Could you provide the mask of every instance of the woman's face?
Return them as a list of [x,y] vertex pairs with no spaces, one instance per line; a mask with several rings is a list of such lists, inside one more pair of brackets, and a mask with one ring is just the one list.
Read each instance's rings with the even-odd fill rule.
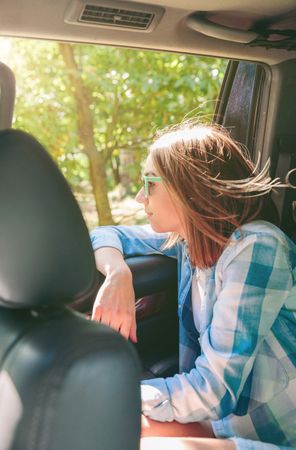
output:
[[[149,194],[146,199],[145,194],[144,187],[142,187],[136,196],[136,201],[143,204],[148,219],[154,231],[159,232],[176,232],[181,236],[185,238],[184,233],[184,227],[182,223],[182,216],[180,211],[178,211],[177,206],[172,195],[162,182],[149,182]],[[153,164],[150,156],[148,156],[145,166],[144,174],[148,176],[159,176]]]

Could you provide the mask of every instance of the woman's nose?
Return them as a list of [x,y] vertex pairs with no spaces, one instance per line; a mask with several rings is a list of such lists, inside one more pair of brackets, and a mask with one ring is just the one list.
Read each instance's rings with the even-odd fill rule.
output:
[[142,187],[138,192],[136,195],[135,200],[140,203],[144,204],[147,199],[145,196],[144,187]]

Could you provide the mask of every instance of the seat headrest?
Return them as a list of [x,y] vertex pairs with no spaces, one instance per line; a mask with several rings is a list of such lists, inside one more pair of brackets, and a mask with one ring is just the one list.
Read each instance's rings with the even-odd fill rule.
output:
[[28,134],[21,131],[8,129],[0,132],[0,305],[12,308],[32,308],[46,306],[56,306],[72,302],[90,295],[95,287],[96,279],[95,262],[87,228],[78,205],[65,179],[51,158],[39,142]]

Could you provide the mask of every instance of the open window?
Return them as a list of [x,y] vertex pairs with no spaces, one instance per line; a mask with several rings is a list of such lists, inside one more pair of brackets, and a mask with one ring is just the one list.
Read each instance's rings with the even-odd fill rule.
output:
[[0,62],[0,130],[3,129],[10,128],[12,124],[13,114],[14,110],[15,96],[15,78],[12,70],[4,63]]

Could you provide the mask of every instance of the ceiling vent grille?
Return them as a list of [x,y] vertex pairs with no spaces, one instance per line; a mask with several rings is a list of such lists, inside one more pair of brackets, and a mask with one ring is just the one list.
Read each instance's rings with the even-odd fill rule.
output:
[[114,8],[104,6],[94,5],[87,4],[81,14],[80,19],[81,22],[94,23],[92,24],[104,25],[108,26],[129,28],[141,30],[147,30],[150,26],[154,18],[154,14],[149,12],[129,10],[130,9]]
[[156,28],[164,13],[164,9],[158,6],[122,0],[72,0],[67,9],[65,15],[65,22],[72,25],[76,25],[94,27],[114,28],[123,29],[127,31],[144,32],[150,32]]

